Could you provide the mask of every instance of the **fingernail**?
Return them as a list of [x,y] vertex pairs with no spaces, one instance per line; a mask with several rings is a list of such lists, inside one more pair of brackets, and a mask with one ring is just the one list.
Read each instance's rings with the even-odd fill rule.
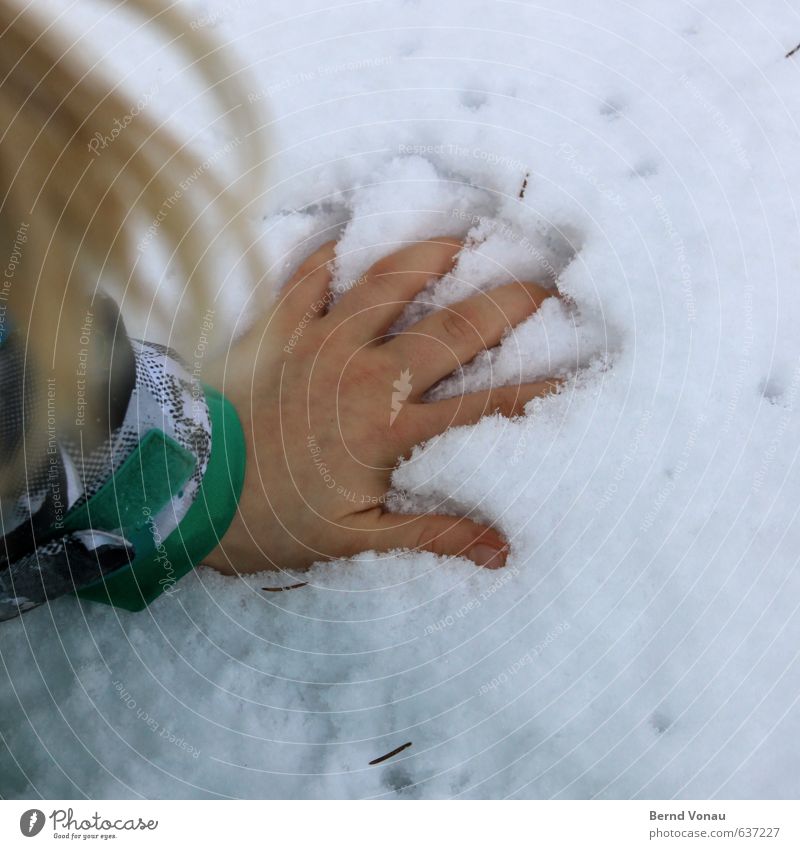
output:
[[484,543],[478,543],[469,550],[469,557],[473,562],[482,567],[492,569],[500,568],[505,565],[506,557],[508,551],[507,546],[497,548]]

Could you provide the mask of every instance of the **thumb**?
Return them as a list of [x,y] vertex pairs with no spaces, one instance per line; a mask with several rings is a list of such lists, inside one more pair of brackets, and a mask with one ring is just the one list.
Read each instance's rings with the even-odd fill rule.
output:
[[429,551],[439,555],[466,557],[479,566],[494,569],[505,565],[509,547],[497,531],[464,518],[439,515],[410,515],[386,513],[379,509],[364,514],[363,524],[356,529],[367,533],[359,537],[359,545],[363,546],[369,539],[369,546],[380,552],[398,548]]

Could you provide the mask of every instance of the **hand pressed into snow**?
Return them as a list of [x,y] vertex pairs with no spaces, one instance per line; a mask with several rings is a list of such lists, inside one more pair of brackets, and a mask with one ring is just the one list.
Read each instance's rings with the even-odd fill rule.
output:
[[422,396],[430,387],[487,348],[497,345],[505,331],[532,314],[552,292],[534,284],[515,282],[472,297],[428,316],[398,334],[388,332],[405,308],[433,278],[449,272],[462,243],[445,238],[415,244],[377,262],[358,283],[333,304],[329,289],[335,243],[326,244],[304,262],[269,315],[238,344],[226,364],[222,389],[237,408],[248,440],[248,466],[239,512],[221,544],[205,562],[223,571],[244,573],[269,569],[299,569],[320,560],[349,556],[365,550],[422,549],[445,555],[464,555],[483,567],[504,566],[507,547],[497,531],[465,519],[439,515],[414,516],[388,513],[383,508],[393,467],[417,445],[452,426],[474,423],[488,413],[519,414],[528,400],[554,391],[556,380],[492,389],[437,402],[423,403]]

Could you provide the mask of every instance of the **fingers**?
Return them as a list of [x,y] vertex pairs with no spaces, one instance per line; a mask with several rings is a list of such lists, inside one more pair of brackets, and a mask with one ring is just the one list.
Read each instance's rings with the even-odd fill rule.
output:
[[505,565],[508,552],[508,546],[497,531],[464,518],[438,515],[422,515],[416,516],[385,513],[379,508],[358,515],[359,519],[355,541],[360,551],[369,548],[379,551],[388,551],[394,549],[422,550],[445,556],[461,556],[472,560],[476,565],[494,569]]
[[416,434],[420,440],[430,438],[441,433],[449,427],[475,424],[484,416],[499,413],[504,416],[511,417],[523,414],[525,405],[534,398],[554,394],[563,382],[555,378],[542,381],[526,383],[514,386],[498,387],[432,403],[414,405],[413,412],[417,420]]
[[329,265],[335,258],[336,241],[331,241],[326,243],[304,260],[298,269],[279,295],[277,307],[278,313],[286,318],[291,324],[308,313],[311,317],[324,315],[330,300],[329,285],[332,277]]
[[351,320],[347,323],[362,339],[369,339],[383,335],[400,315],[409,302],[434,278],[438,278],[450,271],[463,243],[457,239],[445,237],[417,243],[384,258],[370,268],[365,280],[343,295],[330,313],[340,320]]
[[398,365],[409,369],[414,375],[414,396],[419,397],[436,382],[452,372],[461,364],[467,363],[482,351],[499,343],[505,331],[531,315],[552,292],[536,284],[516,282],[479,294],[433,313],[386,342],[382,350],[393,357]]

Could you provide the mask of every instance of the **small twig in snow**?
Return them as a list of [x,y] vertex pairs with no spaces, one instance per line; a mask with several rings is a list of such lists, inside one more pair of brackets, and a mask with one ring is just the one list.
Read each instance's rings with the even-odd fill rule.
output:
[[369,762],[369,765],[376,765],[381,763],[389,759],[403,751],[408,748],[412,746],[412,742],[407,742],[399,747],[384,755]]
[[280,592],[294,589],[299,588],[306,586],[309,582],[303,582],[294,584],[281,587],[263,587],[262,590],[269,592]]
[[800,44],[796,46],[786,54],[785,58],[789,58],[793,55],[800,50]]
[[523,199],[527,188],[528,183],[528,179],[530,175],[530,172],[526,172],[522,185],[518,195],[518,199]]

